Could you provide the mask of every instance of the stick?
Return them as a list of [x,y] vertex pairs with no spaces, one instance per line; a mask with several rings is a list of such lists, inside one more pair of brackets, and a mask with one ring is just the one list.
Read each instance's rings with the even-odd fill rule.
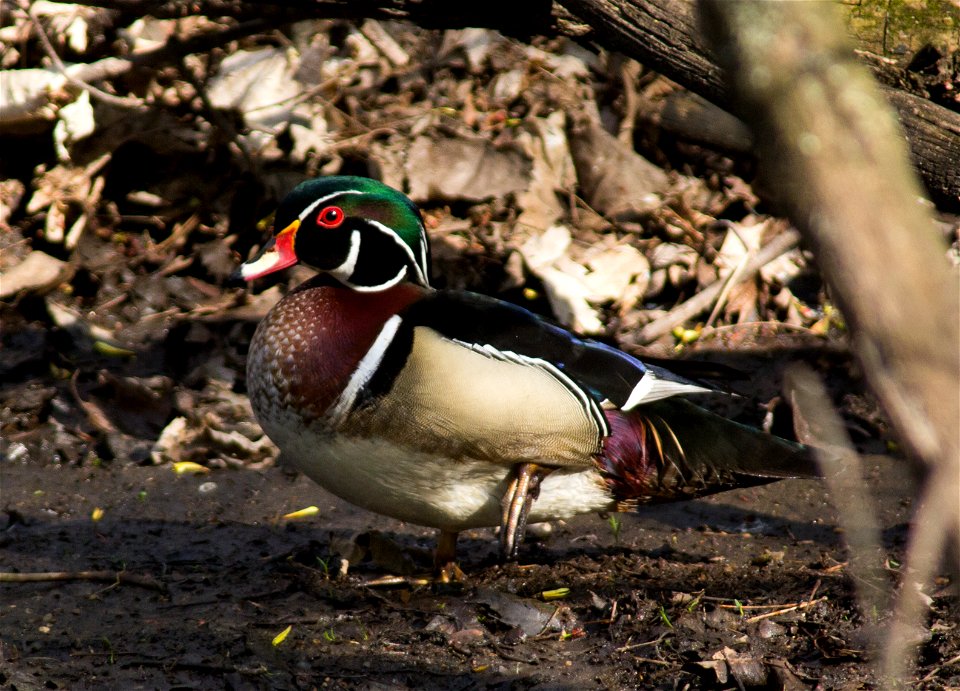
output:
[[61,571],[57,572],[0,572],[0,583],[52,582],[78,580],[133,585],[159,591],[166,592],[166,586],[150,577],[125,572],[103,571]]
[[[638,343],[647,344],[668,333],[676,326],[704,312],[712,305],[726,285],[732,285],[730,281],[717,280],[697,294],[673,309],[668,314],[645,325],[640,331],[637,338]],[[777,236],[758,251],[737,278],[739,282],[752,279],[766,264],[795,248],[799,242],[799,233],[791,229]]]
[[143,106],[144,102],[137,98],[127,98],[119,97],[104,91],[92,85],[69,70],[60,58],[41,23],[37,15],[35,7],[31,2],[25,9],[47,54],[56,68],[68,82],[81,89],[87,91],[93,96],[107,103],[122,107]]
[[777,616],[801,609],[807,608],[813,605],[828,600],[827,596],[823,596],[814,600],[806,601],[798,604],[774,611],[768,612],[751,617],[744,620],[745,623],[752,623],[772,617]]
[[720,0],[699,0],[703,25],[723,59],[742,113],[753,130],[769,179],[777,182],[780,201],[810,245],[850,327],[852,350],[908,453],[928,475],[912,524],[910,542],[895,617],[887,627],[880,686],[899,689],[912,673],[916,645],[910,629],[922,624],[923,602],[917,587],[928,587],[949,543],[960,544],[960,439],[957,434],[960,405],[956,384],[960,377],[960,332],[957,278],[945,259],[946,245],[919,200],[924,192],[915,177],[903,136],[881,92],[865,68],[852,57],[849,40],[834,6],[823,3],[724,2]]

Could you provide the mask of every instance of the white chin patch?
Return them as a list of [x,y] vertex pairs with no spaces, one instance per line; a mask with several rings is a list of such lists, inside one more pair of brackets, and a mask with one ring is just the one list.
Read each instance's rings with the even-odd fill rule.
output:
[[407,269],[405,266],[398,274],[391,279],[381,284],[370,286],[356,284],[348,280],[343,280],[343,282],[358,292],[377,292],[389,289],[398,284],[402,279],[406,277]]

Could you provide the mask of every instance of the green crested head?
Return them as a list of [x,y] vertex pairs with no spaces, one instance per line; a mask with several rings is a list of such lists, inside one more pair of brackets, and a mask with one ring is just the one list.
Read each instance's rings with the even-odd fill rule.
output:
[[429,246],[419,210],[404,194],[382,183],[368,178],[344,176],[332,176],[307,181],[300,184],[283,199],[275,216],[275,235],[257,256],[240,267],[240,275],[248,281],[301,262],[333,276],[345,285],[359,291],[370,292],[384,290],[406,280],[428,287],[430,262]]

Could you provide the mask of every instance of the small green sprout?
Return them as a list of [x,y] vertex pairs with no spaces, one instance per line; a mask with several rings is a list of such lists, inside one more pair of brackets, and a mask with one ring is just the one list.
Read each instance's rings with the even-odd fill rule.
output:
[[329,579],[329,558],[322,558],[318,556],[316,560],[323,572],[326,579]]
[[609,514],[608,522],[615,544],[619,544],[622,525],[622,520],[619,514]]
[[695,596],[687,606],[686,611],[691,614],[698,605],[699,605],[703,596],[703,591]]

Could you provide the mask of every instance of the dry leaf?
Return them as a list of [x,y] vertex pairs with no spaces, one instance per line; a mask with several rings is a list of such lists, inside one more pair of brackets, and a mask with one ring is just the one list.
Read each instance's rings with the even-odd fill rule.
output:
[[628,221],[638,219],[660,205],[662,201],[661,195],[668,187],[669,179],[664,171],[624,145],[591,119],[582,117],[570,127],[569,135],[571,152],[576,169],[583,198],[595,210],[609,218]]
[[523,191],[528,187],[531,164],[528,158],[516,148],[497,148],[486,139],[419,136],[410,146],[406,167],[409,184],[409,196],[416,202],[443,200],[461,200],[477,202]]
[[517,138],[532,162],[528,187],[518,195],[517,203],[523,210],[517,220],[519,226],[537,230],[546,230],[563,216],[565,210],[556,191],[572,189],[576,183],[576,173],[569,149],[566,133],[566,118],[563,111],[556,111],[545,118],[538,118]]
[[38,250],[33,250],[21,262],[8,269],[0,274],[0,299],[5,299],[21,293],[42,292],[52,289],[66,280],[72,269],[69,264]]
[[237,51],[224,59],[209,85],[208,94],[212,106],[239,111],[252,132],[244,137],[254,150],[260,150],[272,143],[274,138],[289,122],[295,98],[300,92],[300,87],[294,76],[297,66],[297,60],[293,52],[277,48],[267,48],[251,51]]
[[453,52],[462,52],[466,58],[471,72],[477,73],[481,71],[491,52],[503,42],[503,37],[493,30],[477,28],[468,28],[460,30],[449,30],[445,32],[439,55],[441,60],[446,60]]
[[31,10],[36,16],[46,18],[48,25],[46,31],[52,36],[62,37],[71,50],[81,54],[86,52],[88,46],[90,29],[89,22],[95,15],[96,11],[83,5],[54,2],[46,0],[34,0]]
[[177,20],[165,19],[160,20],[147,16],[138,19],[124,29],[119,30],[120,36],[131,44],[131,54],[144,53],[161,47],[167,43],[176,30]]
[[51,105],[51,94],[63,88],[66,83],[66,77],[60,73],[53,70],[34,68],[0,71],[0,132],[29,132],[38,127],[44,127],[56,117],[56,111]]
[[84,90],[73,102],[62,107],[57,114],[58,122],[54,128],[53,137],[58,159],[62,161],[70,161],[69,148],[78,141],[93,134],[96,128],[93,105],[91,104],[89,91]]
[[756,223],[734,223],[729,221],[724,223],[728,229],[715,262],[721,277],[725,277],[742,264],[760,248],[762,237],[767,227],[767,221]]
[[633,246],[625,244],[617,244],[588,256],[586,264],[590,271],[584,278],[586,284],[592,292],[593,299],[599,301],[618,301],[621,312],[629,311],[644,294],[650,279],[650,266],[646,257]]
[[581,333],[588,334],[601,333],[604,329],[600,314],[593,304],[616,301],[621,303],[622,309],[629,309],[642,297],[650,278],[650,267],[645,257],[632,246],[616,244],[603,248],[595,247],[581,259],[586,263],[580,263],[569,256],[572,240],[569,228],[555,224],[540,234],[529,237],[518,250],[531,270],[543,282],[552,310],[560,322]]

